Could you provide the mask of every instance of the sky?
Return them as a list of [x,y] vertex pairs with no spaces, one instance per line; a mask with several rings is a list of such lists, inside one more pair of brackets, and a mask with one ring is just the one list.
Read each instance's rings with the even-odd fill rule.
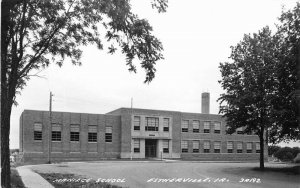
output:
[[[52,64],[38,74],[45,78],[33,77],[28,81],[27,85],[17,97],[18,106],[13,107],[11,119],[10,148],[19,148],[19,118],[24,109],[41,110],[49,110],[49,100],[50,90],[54,94],[52,111],[59,111],[103,114],[121,107],[131,107],[131,98],[133,98],[133,108],[139,108],[201,113],[201,92],[210,92],[210,113],[219,114],[219,104],[217,100],[224,91],[218,82],[221,78],[219,63],[228,61],[231,52],[230,47],[235,45],[243,38],[244,34],[254,33],[268,25],[275,32],[275,24],[282,11],[282,6],[289,9],[295,6],[297,1],[293,0],[214,0],[210,1],[204,0],[169,0],[169,6],[166,13],[160,14],[151,8],[150,1],[146,0],[132,0],[132,9],[139,17],[147,19],[153,27],[153,34],[163,42],[164,49],[163,53],[165,59],[158,62],[156,66],[157,71],[154,80],[149,84],[144,84],[145,72],[139,65],[139,61],[134,61],[138,68],[137,74],[129,72],[125,60],[125,56],[120,53],[109,55],[106,50],[99,51],[95,46],[83,47],[82,66],[74,66],[67,60],[61,68]],[[281,146],[300,146],[300,143],[281,143]],[[35,70],[32,74],[39,71]]]

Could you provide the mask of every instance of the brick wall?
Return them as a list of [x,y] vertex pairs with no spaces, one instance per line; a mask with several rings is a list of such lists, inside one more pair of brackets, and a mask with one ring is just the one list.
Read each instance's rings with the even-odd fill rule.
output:
[[[61,125],[61,141],[51,141],[51,161],[61,161],[65,160],[69,161],[76,160],[76,161],[83,160],[99,160],[103,158],[120,158],[120,140],[121,136],[120,132],[121,126],[121,117],[113,115],[103,115],[78,113],[56,112],[52,112],[52,123],[59,124]],[[48,161],[49,137],[50,125],[49,112],[41,111],[25,110],[22,114],[20,122],[20,138],[24,137],[20,142],[24,152],[23,160],[27,161],[39,161],[44,162]],[[98,142],[94,143],[88,143],[88,125],[97,125],[97,138]],[[70,141],[70,125],[79,125],[80,131],[79,142]],[[34,141],[34,123],[42,123],[42,141]],[[105,126],[111,126],[113,130],[111,143],[105,142]]]

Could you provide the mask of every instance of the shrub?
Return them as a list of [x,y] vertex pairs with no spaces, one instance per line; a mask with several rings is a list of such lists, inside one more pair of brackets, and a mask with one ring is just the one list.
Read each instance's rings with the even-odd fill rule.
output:
[[289,147],[283,147],[285,148],[280,148],[274,155],[274,156],[283,161],[292,161],[294,157],[293,154],[293,149]]
[[273,146],[268,146],[268,155],[271,156],[277,152],[281,147],[280,146],[272,145]]

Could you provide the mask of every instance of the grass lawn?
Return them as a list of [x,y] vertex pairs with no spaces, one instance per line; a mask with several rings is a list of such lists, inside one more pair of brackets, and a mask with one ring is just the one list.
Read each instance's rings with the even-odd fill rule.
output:
[[[94,180],[86,181],[86,178],[72,174],[68,174],[52,173],[38,173],[56,188],[122,188],[122,187],[101,182],[97,182]],[[82,181],[84,182],[79,182]]]
[[21,179],[21,178],[18,173],[16,169],[15,168],[11,168],[11,187],[14,188],[23,188],[25,187]]

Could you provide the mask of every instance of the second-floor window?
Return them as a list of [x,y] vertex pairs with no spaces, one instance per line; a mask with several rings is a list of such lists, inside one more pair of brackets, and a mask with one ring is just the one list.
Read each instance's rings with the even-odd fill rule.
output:
[[214,125],[214,133],[220,134],[221,130],[221,123],[219,122],[215,122]]
[[189,121],[187,120],[183,120],[182,122],[181,129],[182,127],[182,132],[188,132],[188,127]]
[[210,133],[210,122],[206,121],[205,123],[204,121],[204,133]]
[[146,117],[146,123],[145,130],[148,131],[158,131],[159,123],[159,118],[155,117]]
[[193,123],[193,132],[195,133],[199,133],[200,122],[198,120],[194,120]]
[[169,118],[164,118],[163,121],[163,131],[165,132],[169,132],[169,128],[170,120]]
[[244,128],[240,127],[236,129],[237,134],[243,134],[243,129]]
[[141,120],[140,122],[140,116],[134,116],[134,130],[140,130],[140,124]]

